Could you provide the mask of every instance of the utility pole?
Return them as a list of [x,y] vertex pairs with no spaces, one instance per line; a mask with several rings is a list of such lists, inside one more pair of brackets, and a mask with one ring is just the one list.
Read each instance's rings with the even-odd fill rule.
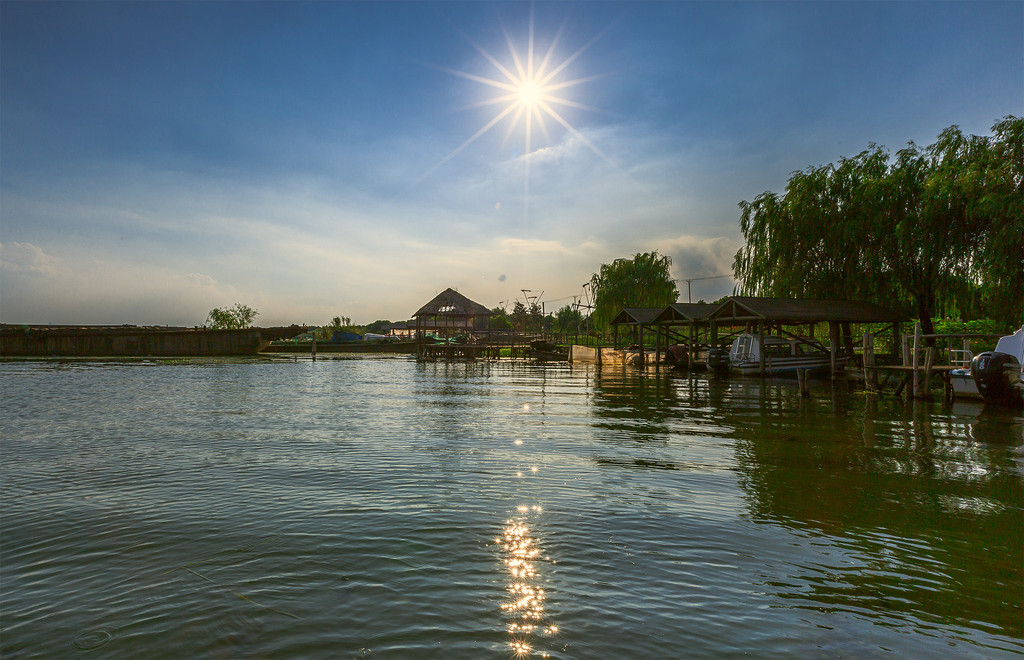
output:
[[692,302],[691,297],[691,282],[696,281],[700,281],[732,277],[732,275],[720,275],[716,276],[713,276],[697,278],[691,278],[683,280],[687,283],[688,303]]

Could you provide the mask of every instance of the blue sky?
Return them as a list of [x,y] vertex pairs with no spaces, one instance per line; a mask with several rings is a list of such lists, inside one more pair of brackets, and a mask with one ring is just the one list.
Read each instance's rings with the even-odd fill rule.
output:
[[[727,274],[740,243],[738,203],[768,190],[781,191],[791,172],[856,154],[874,141],[895,151],[909,141],[930,145],[941,130],[955,123],[968,133],[987,134],[996,119],[1024,112],[1024,2],[819,2],[367,3],[330,2],[4,3],[0,14],[0,320],[13,323],[201,324],[211,308],[242,302],[259,310],[258,324],[324,323],[337,314],[362,322],[403,319],[448,286],[490,307],[541,290],[549,311],[569,302],[602,263],[654,249],[672,257],[684,300],[687,279]],[[518,77],[509,43],[527,69],[532,24],[535,72],[548,54],[547,109],[537,105],[528,140],[525,120],[512,111],[491,129],[472,138],[513,101],[492,102],[512,93],[479,80],[507,80],[494,62]],[[693,281],[693,298],[713,299],[732,291],[732,280]]]

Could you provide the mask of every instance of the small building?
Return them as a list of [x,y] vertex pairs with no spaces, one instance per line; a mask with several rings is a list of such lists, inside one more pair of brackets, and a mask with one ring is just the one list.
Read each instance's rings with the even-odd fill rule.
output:
[[409,339],[413,337],[413,330],[410,326],[410,322],[398,322],[383,325],[381,329],[383,334],[401,339]]
[[489,318],[491,311],[486,307],[472,300],[449,287],[423,306],[413,315],[415,336],[421,337],[428,331],[446,337],[473,331],[475,318]]

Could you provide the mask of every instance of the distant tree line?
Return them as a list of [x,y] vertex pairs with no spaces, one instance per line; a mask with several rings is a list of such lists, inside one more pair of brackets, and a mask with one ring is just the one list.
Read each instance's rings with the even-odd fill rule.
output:
[[885,148],[874,144],[854,157],[792,174],[783,195],[766,191],[750,202],[742,201],[740,227],[746,242],[736,255],[733,270],[744,294],[765,296],[855,299],[875,302],[920,320],[924,333],[933,333],[932,318],[948,316],[967,320],[987,317],[1012,327],[1024,320],[1024,119],[1009,116],[994,124],[991,136],[964,135],[956,125],[943,130],[934,144],[923,148],[911,143],[892,157]]

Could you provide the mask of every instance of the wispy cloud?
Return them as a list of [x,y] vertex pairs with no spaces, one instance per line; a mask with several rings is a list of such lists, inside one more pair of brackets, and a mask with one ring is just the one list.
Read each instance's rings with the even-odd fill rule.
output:
[[9,242],[0,244],[0,271],[4,272],[6,277],[17,277],[40,278],[48,280],[55,279],[68,272],[62,260],[54,256],[46,254],[40,247],[29,243]]

